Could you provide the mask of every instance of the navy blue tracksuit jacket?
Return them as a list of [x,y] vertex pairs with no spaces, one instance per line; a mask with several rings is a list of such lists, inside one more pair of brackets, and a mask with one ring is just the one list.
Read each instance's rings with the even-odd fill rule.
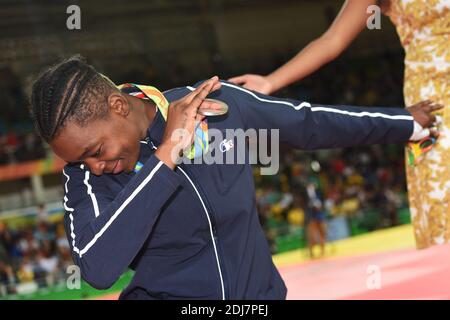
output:
[[[104,289],[109,287],[129,268],[136,270],[133,279],[121,294],[120,299],[284,299],[288,290],[273,263],[268,244],[258,219],[255,197],[255,188],[250,164],[181,164],[173,171],[154,155],[155,149],[161,142],[166,122],[159,112],[148,130],[147,140],[141,142],[140,161],[145,164],[137,174],[131,173],[93,175],[86,166],[67,164],[63,170],[65,225],[74,260],[81,270],[82,277],[95,288]],[[228,115],[208,118],[209,128],[220,129],[279,129],[280,141],[298,149],[313,149],[343,147],[383,143],[405,143],[413,133],[413,118],[406,110],[398,108],[365,108],[345,106],[305,105],[298,101],[261,95],[223,81],[222,88],[209,96],[226,102],[229,107]],[[181,87],[164,93],[169,102],[179,99],[192,91],[194,87]],[[232,148],[222,154],[236,150]]]

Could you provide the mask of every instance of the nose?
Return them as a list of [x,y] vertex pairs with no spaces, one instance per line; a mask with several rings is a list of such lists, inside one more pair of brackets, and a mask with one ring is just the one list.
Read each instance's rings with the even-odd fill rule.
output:
[[96,174],[94,175],[99,175],[103,174],[106,165],[105,161],[100,161],[94,158],[90,158],[92,159],[85,159],[85,164],[88,166],[92,173]]

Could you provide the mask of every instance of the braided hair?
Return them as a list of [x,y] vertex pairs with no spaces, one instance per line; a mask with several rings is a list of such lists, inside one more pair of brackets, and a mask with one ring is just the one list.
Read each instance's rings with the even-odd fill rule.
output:
[[100,119],[104,119],[108,117],[108,97],[110,93],[117,89],[111,81],[98,72],[90,65],[86,63],[83,57],[76,55],[57,64],[44,71],[33,84],[32,90],[30,111],[31,117],[39,134],[45,141],[49,143],[58,135],[69,120],[75,120],[78,125],[82,127],[87,125],[91,120]]

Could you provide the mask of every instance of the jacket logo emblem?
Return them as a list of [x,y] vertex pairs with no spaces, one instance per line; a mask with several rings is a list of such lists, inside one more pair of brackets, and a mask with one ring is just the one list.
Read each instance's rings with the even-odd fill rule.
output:
[[221,152],[223,153],[230,150],[230,149],[234,147],[233,141],[232,140],[228,140],[225,139],[220,143],[219,147]]

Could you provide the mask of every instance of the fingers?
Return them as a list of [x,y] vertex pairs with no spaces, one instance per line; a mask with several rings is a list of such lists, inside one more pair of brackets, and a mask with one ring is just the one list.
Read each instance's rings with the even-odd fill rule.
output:
[[430,100],[425,100],[415,104],[418,106],[422,108],[427,111],[432,112],[433,112],[441,109],[445,107],[441,104],[436,103]]
[[249,90],[261,92],[260,93],[266,94],[266,91],[264,90],[262,90],[254,85],[255,84],[249,83],[247,83],[242,86],[242,87]]
[[414,115],[416,120],[424,127],[431,127],[437,124],[439,117],[434,113],[439,110],[445,107],[441,104],[436,103],[430,100],[424,100],[408,108]]
[[208,95],[212,92],[221,88],[221,84],[218,77],[215,76],[205,81],[201,84],[194,90],[183,98],[177,101],[176,105],[183,110],[190,119],[195,119],[200,107],[204,108],[213,109],[217,110],[222,108],[221,105],[209,100],[205,100]]
[[221,88],[221,84],[222,85],[220,81],[219,81],[215,84],[214,85],[211,91],[211,92],[215,91]]
[[444,106],[440,104],[434,104],[432,101],[431,103],[427,103],[423,108],[429,118],[430,125],[436,125],[438,118],[435,114],[432,114],[436,111],[441,110]]
[[444,108],[444,105],[440,104],[434,104],[430,106],[430,111],[433,112]]
[[194,96],[190,104],[190,107],[195,109],[197,110],[204,101],[210,92],[214,91],[214,88],[218,88],[216,90],[221,87],[221,84],[212,82],[204,87],[203,89]]
[[183,99],[184,103],[183,104],[184,111],[191,116],[189,117],[195,117],[197,113],[199,107],[202,103],[213,87],[213,83],[209,81],[209,82],[202,86],[201,87],[196,88],[201,90],[195,90],[195,95]]
[[241,75],[243,76],[239,76],[228,79],[228,81],[239,85],[240,84],[247,82],[247,77],[248,79],[247,75]]
[[425,100],[420,102],[416,105],[423,106],[429,105],[433,102],[431,100]]
[[422,108],[426,108],[433,103],[431,100],[425,100],[421,101],[411,106],[414,106]]
[[223,108],[224,107],[220,104],[216,102],[206,99],[201,103],[199,109],[210,109],[219,110]]
[[434,114],[430,114],[429,116],[431,123],[432,126],[436,121],[436,116]]
[[219,78],[216,76],[212,77],[212,78],[205,81],[201,84],[194,90],[185,97],[185,101],[188,103],[189,103],[199,94],[206,88],[211,86],[215,86],[218,82]]

